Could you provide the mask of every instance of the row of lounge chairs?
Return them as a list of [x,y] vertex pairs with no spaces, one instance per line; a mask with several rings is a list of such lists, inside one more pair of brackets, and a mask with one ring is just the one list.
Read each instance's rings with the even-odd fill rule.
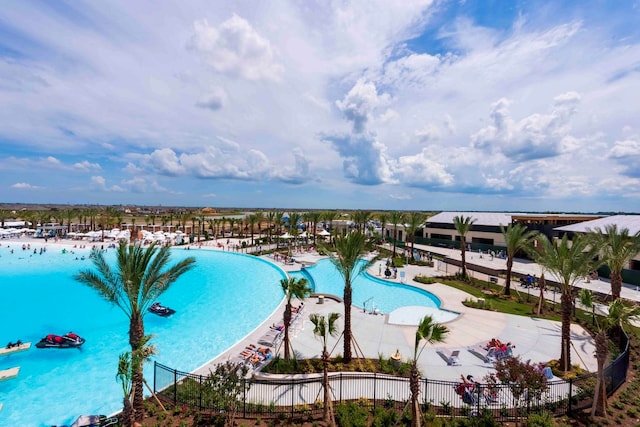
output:
[[[284,333],[284,323],[272,325],[269,330],[258,339],[258,343],[259,347],[254,344],[250,344],[242,350],[238,356],[252,371],[260,368],[266,364],[277,350],[276,349],[283,339]],[[302,321],[302,316],[305,306],[301,303],[299,307],[295,307],[289,331]]]
[[[279,323],[281,324],[271,326],[269,331],[259,338],[258,343],[266,346],[275,348],[280,344],[283,338],[284,332],[284,323]],[[302,321],[302,317],[304,310],[304,304],[301,303],[300,306],[293,308],[295,309],[291,320],[290,329],[296,327],[297,324]]]

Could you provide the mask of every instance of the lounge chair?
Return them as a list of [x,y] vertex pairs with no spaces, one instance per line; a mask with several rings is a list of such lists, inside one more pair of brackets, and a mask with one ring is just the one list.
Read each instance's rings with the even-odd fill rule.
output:
[[261,337],[258,341],[259,344],[264,345],[270,347],[275,347],[280,341],[282,337],[282,333],[271,330],[272,331],[268,332]]
[[108,418],[104,415],[80,415],[74,422],[70,427],[104,427],[111,426],[116,424],[118,420],[116,417],[110,417]]
[[486,363],[492,363],[496,361],[495,352],[495,348],[492,347],[487,349],[487,348],[480,344],[476,345],[468,348],[469,351],[481,359]]
[[452,350],[441,348],[443,349],[437,349],[436,351],[443,359],[449,366],[460,366],[461,364],[459,357],[461,351],[457,350],[450,351]]
[[513,356],[513,353],[512,346],[508,346],[507,345],[506,350],[500,349],[494,349],[494,355],[495,359],[499,361],[502,360],[509,358]]

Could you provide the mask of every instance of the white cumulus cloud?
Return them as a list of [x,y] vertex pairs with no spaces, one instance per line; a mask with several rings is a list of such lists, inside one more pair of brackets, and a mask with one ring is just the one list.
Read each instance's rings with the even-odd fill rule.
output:
[[354,133],[360,133],[364,132],[367,124],[371,119],[373,111],[378,107],[387,105],[390,98],[388,94],[378,94],[376,86],[373,82],[368,82],[360,78],[342,100],[336,101],[336,105],[348,121],[352,122]]
[[504,97],[493,104],[491,114],[492,124],[481,129],[471,136],[472,147],[494,153],[500,153],[514,160],[525,160],[549,157],[553,157],[572,148],[576,145],[569,135],[571,118],[575,113],[581,98],[576,92],[569,92],[555,97],[552,112],[548,114],[532,114],[518,121],[512,118],[509,109],[511,101]]
[[201,53],[208,65],[218,72],[240,77],[250,80],[279,80],[283,71],[283,66],[277,62],[273,48],[269,40],[262,36],[252,27],[248,21],[235,14],[218,27],[211,26],[206,19],[195,21],[194,26],[194,33],[189,43],[189,47]]

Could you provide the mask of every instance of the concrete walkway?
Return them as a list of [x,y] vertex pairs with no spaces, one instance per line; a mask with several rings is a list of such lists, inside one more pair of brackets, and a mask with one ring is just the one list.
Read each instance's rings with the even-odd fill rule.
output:
[[[506,264],[507,260],[476,252],[470,251],[466,251],[466,262],[469,267],[475,265],[488,268],[495,270],[506,270]],[[533,261],[515,258],[511,272],[523,275],[535,275],[539,278],[542,274],[542,268]],[[611,289],[610,280],[600,277],[595,280],[579,280],[575,287],[590,289],[595,292],[605,295],[611,295]],[[421,251],[439,255],[455,260],[461,261],[461,251],[458,249],[453,249],[416,244],[415,248]],[[634,285],[623,283],[621,293],[621,297],[630,301],[640,302],[640,288]],[[437,267],[444,273],[449,274],[453,274],[459,269],[451,264],[440,263]],[[470,271],[471,276],[482,278],[486,281],[486,276],[474,271]],[[546,280],[555,280],[554,276],[547,271],[545,274]],[[390,245],[387,244],[388,249],[392,249]],[[516,284],[512,278],[512,285]]]
[[[442,302],[442,308],[460,313],[458,317],[446,324],[450,331],[445,343],[432,346],[428,344],[418,360],[420,369],[429,378],[455,381],[462,375],[470,374],[479,379],[492,370],[492,366],[470,352],[469,348],[488,341],[495,337],[515,345],[514,354],[533,362],[545,362],[560,357],[560,322],[556,322],[523,316],[518,316],[464,307],[462,303],[465,299],[474,297],[456,289],[440,284],[423,285],[413,281],[415,275],[439,276],[444,273],[436,268],[409,265],[398,270],[405,273],[403,280],[406,286],[412,286],[426,290],[437,296]],[[352,307],[352,329],[357,345],[354,349],[354,355],[362,353],[366,358],[377,358],[381,355],[386,358],[398,350],[405,360],[412,358],[416,327],[389,324],[389,314],[377,315],[368,313],[357,307]],[[308,317],[310,313],[326,314],[330,312],[343,313],[343,305],[326,297],[321,305],[317,299],[306,300],[304,318],[291,333],[292,346],[299,359],[320,357],[321,343],[313,334],[313,326]],[[258,328],[237,344],[198,370],[197,373],[207,374],[213,364],[228,360],[239,361],[238,354],[250,343],[257,344],[258,339],[269,330],[269,325],[280,322],[284,308],[284,301],[277,311]],[[572,338],[574,346],[572,353],[572,362],[579,365],[593,373],[597,368],[593,354],[595,349],[593,340],[583,328],[572,324]],[[286,271],[297,271],[304,265],[310,265],[324,258],[314,253],[295,254],[296,264],[275,263]],[[439,348],[460,351],[460,366],[448,366],[441,356],[435,351]],[[328,340],[330,348],[335,348],[331,355],[341,354],[343,347],[342,337]],[[369,274],[377,276],[378,268],[377,264],[370,268]],[[397,275],[395,282],[401,283],[401,274]],[[272,258],[264,257],[273,262]]]

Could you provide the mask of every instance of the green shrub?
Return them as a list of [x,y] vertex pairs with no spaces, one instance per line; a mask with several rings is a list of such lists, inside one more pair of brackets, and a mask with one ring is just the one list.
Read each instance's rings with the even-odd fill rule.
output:
[[399,420],[399,416],[398,412],[393,409],[386,410],[382,408],[378,407],[375,412],[374,418],[372,422],[372,427],[390,427],[396,425]]
[[369,411],[366,409],[353,402],[350,402],[345,404],[339,404],[336,408],[336,416],[337,424],[342,427],[367,427],[367,423]]
[[552,427],[556,425],[553,416],[550,412],[544,411],[543,412],[530,414],[528,417],[528,427]]
[[413,280],[419,283],[426,284],[432,284],[437,282],[437,280],[435,278],[427,276],[417,275],[416,275]]

